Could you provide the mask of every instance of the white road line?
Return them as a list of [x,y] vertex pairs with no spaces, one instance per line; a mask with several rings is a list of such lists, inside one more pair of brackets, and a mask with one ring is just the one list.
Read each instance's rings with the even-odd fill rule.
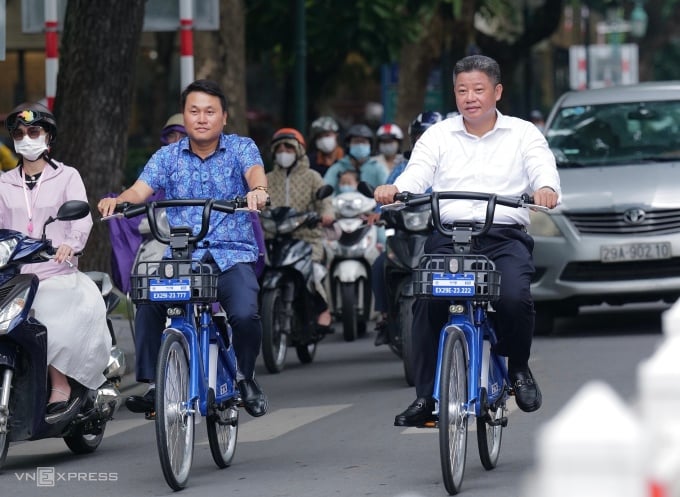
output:
[[[260,418],[253,419],[244,423],[239,421],[238,443],[249,442],[257,442],[269,440],[279,437],[300,427],[336,413],[353,405],[351,404],[341,404],[337,405],[329,405],[278,409]],[[241,411],[240,420],[248,416],[246,412]],[[209,442],[205,441],[196,445],[204,445]]]

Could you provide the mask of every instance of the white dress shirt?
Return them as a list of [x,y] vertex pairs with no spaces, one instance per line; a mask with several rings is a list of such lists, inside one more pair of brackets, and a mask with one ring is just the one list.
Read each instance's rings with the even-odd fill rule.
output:
[[[519,196],[525,193],[530,194],[542,187],[550,187],[561,196],[560,183],[554,157],[544,136],[533,123],[517,118],[503,115],[497,110],[497,120],[494,128],[480,138],[467,132],[461,115],[446,119],[429,127],[416,143],[404,172],[396,179],[394,184],[400,192],[422,193],[431,187],[433,191],[464,191],[493,193],[504,196]],[[486,201],[446,200],[441,202],[440,209],[442,222],[446,224],[464,220],[483,222],[486,214]],[[518,209],[497,205],[494,220],[497,224],[529,224],[529,209]]]

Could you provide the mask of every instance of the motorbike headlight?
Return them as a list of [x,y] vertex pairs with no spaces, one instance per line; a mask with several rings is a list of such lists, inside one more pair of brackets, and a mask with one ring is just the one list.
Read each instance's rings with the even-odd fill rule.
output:
[[430,217],[430,211],[410,212],[403,211],[403,219],[405,228],[410,231],[422,231],[426,229],[428,225]]
[[8,332],[12,322],[25,308],[29,292],[31,287],[27,287],[24,291],[17,295],[13,298],[3,304],[0,310],[0,334],[4,334]]
[[528,233],[533,236],[548,237],[560,237],[562,234],[550,215],[546,213],[538,211],[530,211],[530,224],[528,228]]
[[363,220],[355,218],[349,218],[345,219],[340,219],[336,221],[341,230],[346,233],[351,233],[359,229],[363,224]]
[[18,243],[18,240],[15,238],[8,238],[0,243],[0,268],[6,265],[10,257]]
[[276,224],[274,220],[270,218],[262,217],[260,218],[263,231],[272,234],[276,233]]

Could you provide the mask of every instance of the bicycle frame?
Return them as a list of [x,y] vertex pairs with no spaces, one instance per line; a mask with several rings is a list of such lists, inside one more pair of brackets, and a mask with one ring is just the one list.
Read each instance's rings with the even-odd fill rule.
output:
[[[164,331],[163,338],[168,333],[180,334],[183,339],[187,353],[190,358],[190,379],[188,400],[190,405],[186,408],[194,413],[193,406],[198,405],[199,413],[203,416],[208,415],[208,389],[212,387],[215,394],[215,400],[218,404],[237,397],[235,383],[237,376],[236,360],[231,341],[227,344],[214,323],[209,304],[186,304],[184,308],[184,314],[180,316],[173,316],[170,320],[170,326]],[[194,308],[198,309],[199,328],[197,329],[187,317],[194,317]]]
[[[451,307],[462,306],[464,311],[457,313],[450,313],[449,322],[441,329],[438,350],[437,363],[441,365],[447,333],[453,328],[458,328],[463,332],[467,346],[466,350],[468,359],[468,402],[466,406],[466,414],[478,416],[485,410],[481,404],[480,393],[481,387],[486,386],[489,406],[495,404],[503,395],[505,391],[504,383],[509,385],[507,368],[504,361],[494,353],[485,354],[485,348],[494,346],[497,341],[495,333],[488,320],[487,310],[483,304],[467,301],[451,303]],[[439,407],[440,395],[441,368],[437,367],[433,395]],[[495,366],[492,370],[492,378],[488,378],[489,366],[486,361],[490,358]]]

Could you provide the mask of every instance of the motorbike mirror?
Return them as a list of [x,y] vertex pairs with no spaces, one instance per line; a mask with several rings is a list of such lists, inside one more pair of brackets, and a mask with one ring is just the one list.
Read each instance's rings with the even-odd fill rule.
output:
[[318,200],[322,200],[332,195],[334,191],[333,187],[329,184],[325,184],[318,189],[316,193],[316,197]]
[[373,198],[374,194],[374,190],[373,187],[364,181],[360,181],[358,184],[357,190],[366,197]]
[[79,200],[70,200],[61,205],[57,212],[56,217],[50,216],[43,225],[42,235],[42,239],[46,240],[46,227],[50,224],[57,220],[66,221],[70,221],[85,218],[90,212],[90,208],[87,202]]

